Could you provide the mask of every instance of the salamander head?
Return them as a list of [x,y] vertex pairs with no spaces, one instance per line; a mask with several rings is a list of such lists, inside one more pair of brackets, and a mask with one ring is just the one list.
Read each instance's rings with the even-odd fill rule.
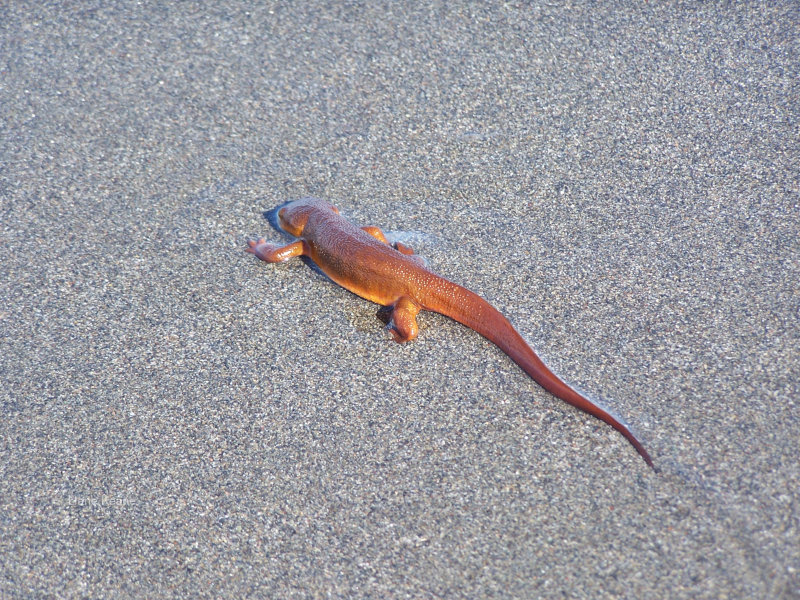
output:
[[324,201],[311,197],[289,202],[278,211],[278,218],[281,228],[291,235],[297,237],[301,236],[311,213],[318,211],[331,211],[337,214],[339,213],[338,209],[332,205]]

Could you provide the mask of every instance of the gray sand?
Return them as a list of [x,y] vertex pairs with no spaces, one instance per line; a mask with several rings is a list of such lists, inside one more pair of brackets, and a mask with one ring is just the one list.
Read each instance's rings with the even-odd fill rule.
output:
[[[59,7],[9,2],[0,7],[0,597],[551,598],[800,598],[800,76],[800,10],[796,1],[698,9],[658,6],[440,3],[415,11],[403,3],[253,7],[250,2],[162,7],[157,3],[68,3]],[[661,471],[655,475],[617,432],[546,394],[490,343],[446,318],[424,313],[419,340],[402,347],[389,341],[372,305],[337,287],[302,261],[267,266],[242,251],[251,236],[285,241],[261,213],[305,194],[328,198],[357,223],[382,226],[415,247],[436,271],[482,294],[504,312],[559,375],[625,417],[645,442]]]

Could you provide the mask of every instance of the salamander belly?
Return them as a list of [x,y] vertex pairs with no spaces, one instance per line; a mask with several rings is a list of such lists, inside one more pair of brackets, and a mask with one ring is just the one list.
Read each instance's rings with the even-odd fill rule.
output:
[[326,274],[335,282],[349,291],[369,301],[385,306],[393,305],[402,294],[391,285],[382,278],[358,276],[360,274],[354,274],[349,276],[336,272],[326,272]]
[[324,273],[339,285],[363,298],[384,306],[393,305],[400,297],[409,295],[410,290],[415,286],[409,284],[414,280],[414,272],[420,271],[421,267],[392,248],[370,238],[366,240],[343,237],[332,239],[327,239],[325,244],[320,244],[318,239],[313,245],[311,257]]

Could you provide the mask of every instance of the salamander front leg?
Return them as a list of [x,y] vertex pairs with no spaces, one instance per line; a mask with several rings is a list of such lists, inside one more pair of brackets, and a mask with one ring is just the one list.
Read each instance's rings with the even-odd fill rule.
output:
[[245,251],[253,254],[263,261],[271,263],[282,262],[294,257],[306,254],[304,242],[299,240],[282,247],[274,244],[266,243],[263,237],[257,241],[252,240],[248,241],[248,246]]
[[394,305],[391,312],[391,318],[386,328],[391,334],[394,340],[399,343],[404,343],[412,340],[416,338],[418,334],[418,326],[416,318],[420,310],[419,306],[407,297],[401,297]]

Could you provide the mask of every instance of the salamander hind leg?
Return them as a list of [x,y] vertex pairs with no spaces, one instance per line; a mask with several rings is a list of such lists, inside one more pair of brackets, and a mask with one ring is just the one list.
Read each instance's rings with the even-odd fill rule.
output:
[[421,266],[427,268],[428,266],[426,259],[419,255],[414,253],[414,252],[410,247],[403,244],[397,241],[394,246],[399,252],[405,255],[409,258],[413,260]]
[[361,229],[373,237],[385,244],[390,245],[387,239],[381,229],[375,226],[365,226],[361,228]]
[[[383,243],[393,247],[402,254],[414,257],[416,256],[412,248],[400,242],[390,243],[380,228],[373,226],[367,226],[360,228],[364,231]],[[415,258],[418,262],[422,262],[422,259]]]
[[414,257],[417,257],[414,252],[412,248],[400,242],[395,242],[394,246],[397,250],[403,254]]
[[403,343],[410,341],[416,338],[418,334],[418,326],[416,317],[420,310],[419,306],[407,297],[401,297],[394,305],[391,310],[391,317],[386,327],[396,342]]
[[303,242],[299,240],[282,247],[277,245],[268,243],[262,238],[257,241],[252,240],[248,241],[248,246],[245,251],[253,254],[263,261],[271,263],[282,262],[291,258],[305,254],[305,247]]

